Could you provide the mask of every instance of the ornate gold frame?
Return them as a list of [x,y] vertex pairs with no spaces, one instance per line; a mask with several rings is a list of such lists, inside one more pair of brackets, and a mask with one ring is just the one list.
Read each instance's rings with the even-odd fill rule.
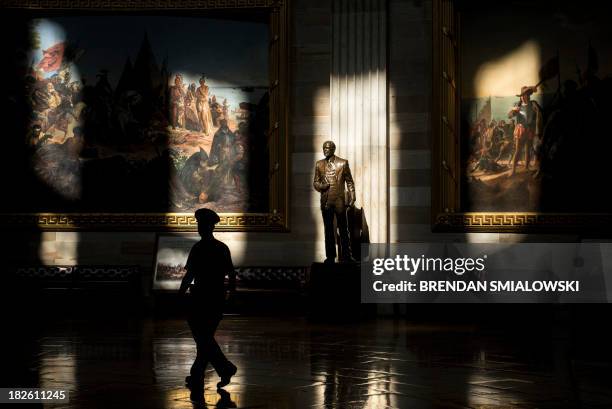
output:
[[[270,117],[269,172],[271,176],[269,197],[270,209],[268,213],[220,213],[221,221],[217,226],[220,231],[285,231],[289,230],[288,147],[289,143],[288,112],[289,84],[288,41],[288,16],[289,0],[195,0],[181,1],[159,0],[5,0],[0,5],[0,9],[47,10],[118,11],[167,11],[252,9],[265,10],[269,13],[270,31]],[[0,215],[0,226],[18,228],[29,227],[46,230],[86,230],[93,229],[120,230],[197,231],[197,226],[192,213],[25,213],[21,214],[5,213]]]
[[575,213],[499,212],[461,212],[461,203],[460,134],[460,78],[461,72],[460,49],[460,14],[455,9],[455,0],[433,0],[433,26],[432,129],[432,194],[431,218],[433,229],[437,231],[488,232],[578,232],[582,231],[594,234],[599,231],[609,230],[612,225],[612,214]]

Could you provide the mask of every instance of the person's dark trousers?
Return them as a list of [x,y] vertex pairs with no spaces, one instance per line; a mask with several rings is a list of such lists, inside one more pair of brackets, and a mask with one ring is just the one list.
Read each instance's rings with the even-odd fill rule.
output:
[[322,209],[322,214],[324,223],[325,239],[326,258],[333,260],[336,256],[336,250],[334,226],[334,215],[336,218],[337,226],[339,230],[341,250],[342,258],[348,258],[352,255],[350,253],[349,236],[347,224],[346,206],[330,206],[328,205]]
[[188,322],[197,347],[197,354],[190,371],[191,378],[195,385],[203,385],[205,369],[209,361],[217,373],[220,377],[230,372],[234,366],[225,356],[221,350],[214,337],[215,332],[222,318],[222,313],[196,314],[189,315]]

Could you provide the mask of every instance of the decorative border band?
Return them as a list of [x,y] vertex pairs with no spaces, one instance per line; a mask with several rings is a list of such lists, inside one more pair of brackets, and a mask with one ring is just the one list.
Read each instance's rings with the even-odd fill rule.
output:
[[[118,281],[132,279],[139,276],[141,267],[130,265],[111,265],[107,266],[93,265],[40,265],[38,266],[17,266],[13,272],[16,278],[31,280],[73,281],[83,282],[99,280],[114,280]],[[265,284],[293,284],[293,286],[304,286],[307,280],[308,272],[308,267],[270,266],[244,267],[236,266],[235,271],[239,281],[246,285],[265,288]]]
[[[95,214],[81,213],[69,213],[65,214],[51,213],[16,213],[12,214],[0,214],[0,225],[9,228],[22,228],[27,227],[44,230],[85,230],[89,229],[104,230],[130,230],[134,229],[143,230],[197,231],[197,223],[193,214],[177,213],[126,213],[122,214],[110,213],[99,213]],[[279,213],[225,213],[220,215],[221,220],[217,225],[217,230],[222,231],[267,230],[281,230],[285,229],[283,215]]]
[[523,231],[537,228],[538,230],[547,229],[551,230],[564,229],[578,230],[584,228],[599,230],[612,228],[612,214],[586,214],[564,213],[547,213],[543,214],[533,212],[515,213],[493,212],[488,213],[482,212],[473,213],[439,213],[436,218],[436,227],[445,230],[491,231],[492,227],[499,231]]

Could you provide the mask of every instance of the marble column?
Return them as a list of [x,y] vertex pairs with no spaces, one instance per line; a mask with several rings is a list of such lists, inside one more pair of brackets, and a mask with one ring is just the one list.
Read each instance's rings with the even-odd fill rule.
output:
[[357,206],[364,209],[369,229],[370,241],[374,243],[383,243],[388,241],[389,233],[388,224],[389,204],[387,92],[386,62],[387,48],[387,0],[333,0],[332,45],[332,70],[330,79],[331,107],[331,130],[332,138],[337,145],[337,155],[348,159],[356,182]]

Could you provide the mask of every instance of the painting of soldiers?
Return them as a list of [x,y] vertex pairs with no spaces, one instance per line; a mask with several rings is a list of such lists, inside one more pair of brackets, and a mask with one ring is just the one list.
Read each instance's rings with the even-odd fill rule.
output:
[[[599,212],[609,208],[612,201],[602,195],[597,181],[609,174],[607,157],[612,150],[612,137],[607,117],[612,99],[612,31],[603,13],[597,13],[598,7],[587,7],[573,3],[562,3],[553,11],[543,3],[520,3],[512,1],[479,7],[475,4],[461,3],[459,11],[462,15],[461,78],[461,206],[465,211],[484,212]],[[517,21],[529,29],[516,31]],[[488,32],[499,33],[493,38],[481,35]]]
[[[177,49],[176,39],[201,37],[206,38],[217,32],[235,32],[249,40],[240,42],[231,52],[240,55],[268,53],[269,23],[260,16],[247,23],[242,19],[203,17],[196,19],[162,16],[137,16],[128,20],[111,16],[51,16],[30,21],[23,26],[31,27],[33,42],[11,55],[32,57],[14,64],[27,68],[15,74],[15,82],[23,81],[22,94],[9,95],[8,100],[21,101],[26,110],[21,146],[26,153],[34,175],[52,194],[24,207],[43,210],[71,208],[77,211],[142,212],[193,212],[202,206],[218,212],[267,211],[268,179],[247,177],[254,166],[265,169],[266,130],[269,126],[268,85],[268,61],[241,67],[206,57],[228,51],[221,44],[213,43]],[[239,119],[233,110],[244,104],[255,107],[258,113],[247,119]],[[171,36],[159,36],[156,31],[159,26],[168,26]],[[253,162],[250,157],[254,152],[260,153]],[[251,149],[253,139],[260,144]]]
[[514,139],[515,143],[512,161],[512,170],[510,175],[514,175],[519,157],[524,153],[525,170],[529,170],[533,148],[534,148],[535,140],[539,140],[542,128],[542,117],[541,108],[537,102],[530,99],[530,97],[535,91],[533,87],[525,86],[521,88],[521,93],[517,96],[521,99],[509,112],[509,118],[516,118],[516,125],[514,131]]

